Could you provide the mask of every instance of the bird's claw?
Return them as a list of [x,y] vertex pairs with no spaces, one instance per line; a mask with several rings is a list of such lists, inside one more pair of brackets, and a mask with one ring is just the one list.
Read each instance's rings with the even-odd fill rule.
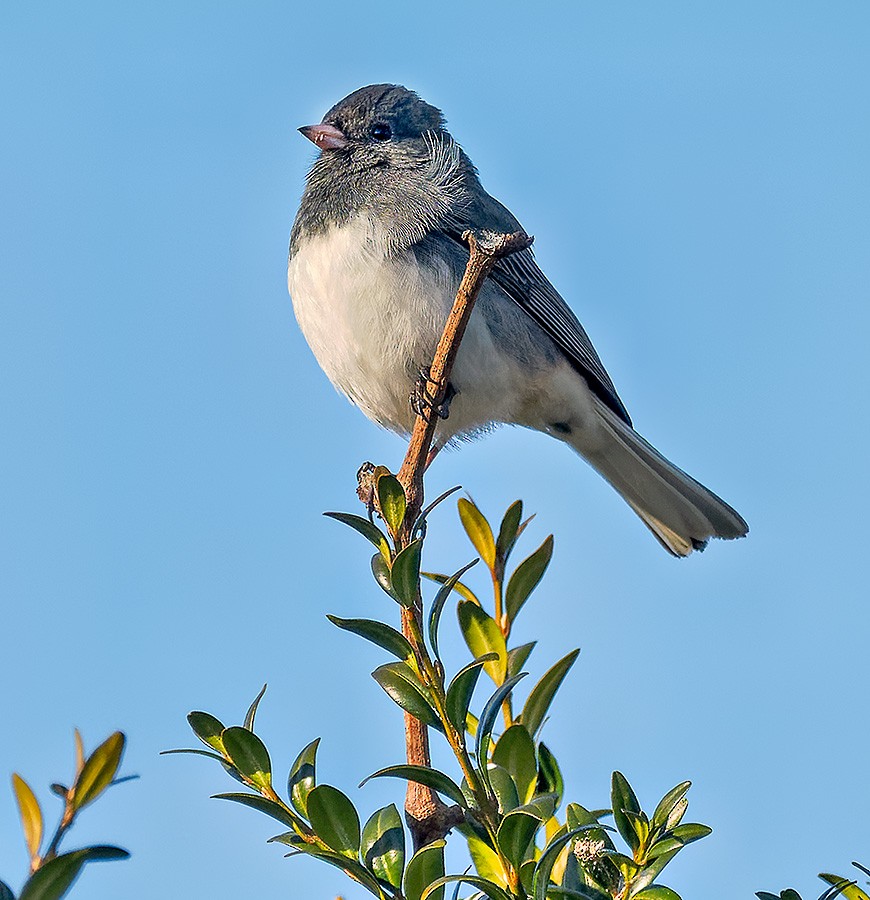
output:
[[448,382],[444,392],[444,396],[439,404],[437,400],[438,384],[432,379],[430,367],[424,367],[419,370],[419,375],[409,399],[411,407],[416,414],[428,422],[433,411],[443,420],[448,419],[450,403],[458,391]]

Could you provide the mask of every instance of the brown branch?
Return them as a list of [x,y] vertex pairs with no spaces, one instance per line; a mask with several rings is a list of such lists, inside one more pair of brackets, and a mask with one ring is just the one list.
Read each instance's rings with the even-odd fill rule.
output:
[[[398,549],[408,545],[413,538],[412,531],[424,501],[423,478],[439,420],[438,410],[445,401],[451,372],[477,297],[488,274],[499,259],[530,246],[533,240],[522,231],[511,234],[467,231],[462,236],[469,246],[470,256],[429,372],[429,381],[433,386],[431,407],[417,416],[404,461],[397,476],[406,493],[407,509],[398,540]],[[447,807],[430,788],[409,781],[404,809],[416,849],[444,836],[462,818],[456,819],[457,809]],[[427,728],[422,722],[406,713],[405,718],[406,753],[408,764],[431,766]],[[422,601],[418,596],[414,609],[402,609],[402,633],[410,640],[415,619],[418,635],[422,628]]]

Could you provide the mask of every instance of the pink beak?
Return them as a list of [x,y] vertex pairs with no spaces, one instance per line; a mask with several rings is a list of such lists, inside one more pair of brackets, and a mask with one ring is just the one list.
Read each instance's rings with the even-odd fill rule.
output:
[[299,132],[314,143],[318,147],[323,150],[332,150],[339,149],[347,145],[347,139],[344,133],[335,126],[327,124],[320,124],[300,127]]

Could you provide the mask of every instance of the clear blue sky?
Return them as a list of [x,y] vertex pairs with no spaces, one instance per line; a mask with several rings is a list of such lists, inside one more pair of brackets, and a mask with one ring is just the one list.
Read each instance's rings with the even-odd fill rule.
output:
[[[131,739],[126,769],[142,775],[85,813],[75,839],[121,843],[134,859],[88,869],[74,895],[82,900],[155,897],[359,897],[336,871],[280,856],[265,818],[206,798],[231,783],[202,759],[157,757],[162,748],[191,745],[184,714],[199,707],[236,721],[264,680],[271,686],[259,718],[281,773],[306,742],[322,734],[321,777],[347,790],[380,765],[401,760],[401,720],[367,672],[384,659],[379,651],[331,627],[324,614],[390,616],[395,611],[369,579],[366,547],[320,511],[354,508],[354,471],[365,458],[397,467],[403,448],[334,393],[298,333],[285,287],[285,245],[313,148],[295,130],[363,83],[401,81],[441,108],[490,189],[534,233],[539,261],[584,322],[641,432],[737,507],[752,525],[750,538],[680,562],[667,557],[615,494],[560,443],[511,429],[437,460],[430,491],[460,483],[492,514],[520,496],[537,516],[527,548],[555,531],[557,552],[546,584],[519,631],[540,641],[537,664],[583,647],[544,735],[565,770],[571,798],[606,806],[609,771],[621,768],[647,803],[684,777],[694,780],[690,815],[716,831],[672,865],[670,882],[688,899],[731,900],[791,884],[817,897],[816,872],[870,857],[866,710],[870,612],[867,583],[867,336],[870,331],[870,9],[865,2],[581,2],[544,4],[4,3],[0,12],[0,599],[2,609],[0,774],[17,769],[40,788],[68,776],[74,724],[92,745],[118,727]],[[471,557],[451,506],[434,521],[427,565],[451,570]],[[25,862],[10,789],[0,787],[0,877],[19,885]],[[364,811],[403,796],[400,783],[371,784],[356,795]]]

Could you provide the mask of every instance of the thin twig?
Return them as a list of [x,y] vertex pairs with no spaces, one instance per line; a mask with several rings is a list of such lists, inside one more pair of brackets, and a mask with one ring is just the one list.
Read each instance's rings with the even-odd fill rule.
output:
[[[431,408],[417,416],[405,458],[397,477],[404,489],[407,500],[407,509],[398,542],[398,549],[407,546],[413,538],[413,528],[424,502],[423,478],[439,420],[438,410],[445,401],[450,377],[459,347],[478,295],[488,274],[499,259],[530,246],[533,240],[522,231],[511,234],[466,231],[462,237],[469,244],[470,254],[467,266],[429,371],[429,381],[433,386]],[[455,817],[430,788],[409,781],[405,804],[405,810],[416,849],[445,835],[456,822]],[[406,756],[409,764],[431,766],[427,728],[422,722],[405,713]],[[419,634],[422,626],[422,600],[419,596],[413,609],[402,608],[402,632],[410,641],[414,632]]]

